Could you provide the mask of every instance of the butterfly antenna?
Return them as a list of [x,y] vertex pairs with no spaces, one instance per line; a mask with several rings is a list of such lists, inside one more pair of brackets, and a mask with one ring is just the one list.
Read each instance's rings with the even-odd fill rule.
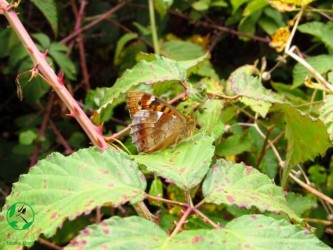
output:
[[111,144],[112,146],[119,150],[121,150],[121,148],[129,154],[131,154],[130,152],[124,144],[119,140],[115,138],[112,140],[116,142],[122,147],[118,147],[117,145],[113,144]]

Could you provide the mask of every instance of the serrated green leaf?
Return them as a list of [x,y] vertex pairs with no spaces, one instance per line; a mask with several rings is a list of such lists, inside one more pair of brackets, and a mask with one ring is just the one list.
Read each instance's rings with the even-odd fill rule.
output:
[[52,43],[48,51],[50,53],[49,54],[59,66],[62,70],[67,78],[71,80],[76,80],[76,74],[77,74],[75,65],[69,57],[65,55],[63,51],[61,49],[59,52],[58,48],[59,48],[58,44],[54,43]]
[[208,55],[207,54],[202,57],[198,58],[194,60],[176,62],[176,61],[163,57],[155,55],[150,59],[155,59],[149,62],[142,60],[131,69],[125,71],[123,75],[117,80],[113,87],[106,90],[104,97],[101,101],[101,106],[98,112],[100,112],[108,106],[112,104],[114,100],[118,98],[123,94],[127,92],[132,88],[140,83],[144,83],[149,85],[160,82],[169,81],[185,81],[187,77],[187,70],[198,64],[201,61],[206,59]]
[[285,220],[276,220],[272,218],[261,215],[246,215],[229,222],[224,229],[209,229],[189,230],[179,233],[172,237],[168,237],[166,233],[157,225],[147,220],[137,217],[131,217],[125,218],[113,217],[104,221],[98,225],[89,226],[81,232],[79,236],[72,240],[65,250],[84,249],[137,249],[144,250],[152,249],[175,250],[191,249],[192,250],[203,250],[208,249],[212,250],[237,249],[262,249],[279,250],[284,249],[303,250],[306,244],[307,249],[316,250],[326,250],[331,249],[326,245],[320,241],[312,234],[307,230],[291,224]]
[[151,249],[159,249],[167,238],[166,233],[157,225],[139,217],[133,217],[135,216],[125,218],[115,217],[105,220],[101,223],[102,224],[89,226],[81,232],[79,236],[72,240],[70,244],[64,250],[85,249],[99,249],[103,248],[108,249],[136,249],[140,250]]
[[228,80],[228,85],[229,83],[234,94],[247,97],[258,101],[262,101],[272,103],[281,103],[283,98],[270,90],[263,87],[259,78],[249,75],[250,72],[238,71],[242,69],[240,68],[231,74]]
[[51,42],[49,37],[43,33],[34,33],[36,34],[32,34],[32,37],[36,39],[38,41],[39,45],[41,45],[44,50],[49,48]]
[[[305,61],[311,65],[319,74],[324,74],[332,70],[333,68],[333,56],[331,55],[318,55],[320,56],[310,57],[306,58]],[[312,76],[312,75],[302,64],[298,63],[297,63],[293,70],[293,87],[297,87],[302,86],[307,76]]]
[[[24,60],[29,61],[30,66],[31,65],[33,64],[29,57],[27,56],[29,56],[26,50],[22,44],[17,44],[17,45],[10,49],[9,61],[8,63],[10,68],[14,68],[17,67],[18,63]],[[22,71],[21,73],[23,73]]]
[[331,22],[324,23],[315,21],[316,22],[309,22],[302,24],[298,26],[298,30],[303,33],[309,34],[314,36],[327,46],[328,49],[332,51],[333,49],[333,35],[332,37],[333,29],[333,23]]
[[321,106],[320,111],[320,118],[324,123],[327,129],[327,131],[330,136],[330,140],[333,142],[333,96],[331,95],[326,95],[324,101],[324,105]]
[[162,55],[174,60],[178,61],[191,60],[198,58],[205,55],[206,54],[204,50],[198,45],[191,42],[174,40],[172,41],[168,41],[162,44],[161,48],[160,49]]
[[31,0],[32,3],[40,10],[47,20],[52,28],[53,32],[57,35],[58,31],[58,15],[57,8],[56,4],[54,0]]
[[253,206],[257,207],[261,212],[270,211],[275,213],[279,213],[283,212],[290,217],[298,221],[302,220],[288,207],[285,197],[284,197],[282,188],[275,185],[273,183],[268,177],[252,167],[246,166],[243,164],[237,164],[223,160],[218,160],[216,163],[208,173],[203,185],[202,190],[206,202],[210,203],[232,205],[249,209]]
[[253,66],[245,66],[238,69],[232,73],[228,80],[229,92],[232,91],[236,95],[243,97],[241,100],[244,104],[249,105],[254,111],[259,113],[263,117],[265,117],[272,103],[282,103],[282,98],[278,95],[270,90],[263,87],[259,78],[258,77],[254,77],[250,75]]
[[213,137],[216,138],[220,137],[224,132],[224,124],[223,124],[221,116],[223,107],[223,102],[219,100],[208,100],[201,106],[200,111],[197,116],[197,122],[200,126],[201,130],[206,132]]
[[292,192],[287,194],[286,198],[290,208],[299,216],[300,216],[305,212],[317,206],[317,203],[315,199],[308,197],[302,196],[301,194],[293,193]]
[[214,138],[208,136],[202,133],[189,138],[185,141],[180,143],[174,148],[168,148],[164,150],[150,154],[133,156],[134,160],[147,166],[147,169],[154,172],[158,175],[174,183],[175,185],[184,190],[188,190],[196,186],[200,183],[207,172],[214,153],[214,148],[212,145]]
[[[26,174],[22,175],[17,183],[15,183],[11,194],[7,197],[5,206],[0,214],[0,248],[3,249],[3,247],[9,237],[34,242],[42,232],[47,238],[53,235],[58,227],[60,227],[66,218],[73,219],[83,213],[88,213],[93,209],[101,206],[107,202],[111,202],[113,206],[118,206],[125,202],[135,203],[142,200],[146,185],[144,177],[138,169],[137,165],[129,159],[129,156],[122,152],[112,148],[101,153],[97,148],[87,148],[79,151],[67,157],[57,153],[50,154],[46,159],[40,161]],[[6,221],[6,213],[9,207],[18,201],[27,203],[31,206],[35,214],[34,224],[27,230],[15,230],[10,227]]]
[[286,122],[286,127],[285,136],[288,141],[287,153],[285,167],[283,173],[282,182],[282,186],[284,186],[287,180],[289,174],[292,169],[296,164],[309,160],[313,160],[316,156],[324,154],[328,147],[332,146],[329,140],[329,137],[325,126],[321,120],[315,119],[307,114],[301,113],[301,111],[292,106],[288,104],[276,104],[276,109],[280,111],[284,114],[284,118]]

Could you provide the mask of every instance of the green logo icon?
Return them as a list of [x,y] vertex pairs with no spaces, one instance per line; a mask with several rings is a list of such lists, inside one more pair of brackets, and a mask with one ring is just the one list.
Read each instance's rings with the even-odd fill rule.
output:
[[18,202],[12,205],[11,205],[7,212],[6,218],[9,225],[13,228],[17,230],[23,230],[27,229],[33,224],[34,220],[34,212],[32,208],[29,204],[22,202]]

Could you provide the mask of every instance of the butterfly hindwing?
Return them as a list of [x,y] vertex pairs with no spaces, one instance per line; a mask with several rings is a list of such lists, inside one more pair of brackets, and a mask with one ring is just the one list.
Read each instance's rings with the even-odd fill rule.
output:
[[134,143],[137,147],[139,152],[151,152],[163,149],[177,142],[183,136],[185,130],[187,134],[192,129],[193,125],[188,123],[186,117],[176,110],[176,108],[160,99],[152,95],[139,91],[134,91],[129,93],[128,104],[129,111],[132,121],[130,134]]

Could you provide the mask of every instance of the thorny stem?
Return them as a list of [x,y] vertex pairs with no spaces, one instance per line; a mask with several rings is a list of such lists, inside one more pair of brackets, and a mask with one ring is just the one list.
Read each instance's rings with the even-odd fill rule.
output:
[[70,115],[74,117],[78,122],[92,142],[95,145],[103,149],[107,149],[109,146],[105,141],[102,135],[96,126],[92,124],[89,118],[85,114],[80,107],[76,101],[68,91],[63,83],[63,79],[58,78],[58,77],[47,62],[46,59],[45,54],[41,53],[36,46],[28,33],[22,24],[14,10],[7,11],[9,4],[4,0],[0,0],[0,9],[2,9],[4,14],[9,22],[11,26],[16,32],[16,33],[29,54],[35,66],[38,66],[38,69],[47,81],[47,82],[53,89],[58,95],[63,102],[70,111]]
[[177,223],[176,221],[176,226],[172,233],[171,232],[170,237],[175,236],[182,228],[182,227],[186,222],[187,217],[192,213],[193,208],[190,207],[189,206],[183,214],[181,218]]
[[218,224],[214,222],[208,217],[199,210],[195,208],[193,208],[194,212],[200,216],[201,216],[204,221],[205,222],[209,223],[211,225],[215,228],[218,229],[222,229],[222,227]]
[[[13,8],[4,0],[0,0],[0,9],[5,16],[18,37],[33,61],[34,66],[36,66],[48,83],[70,111],[70,116],[74,117],[80,125],[95,146],[97,146],[102,150],[107,149],[111,146],[105,141],[103,136],[99,129],[94,125],[83,111],[76,101],[66,88],[62,79],[58,77],[47,62],[46,59],[46,55],[40,52],[21,22]],[[140,216],[144,217],[151,220],[155,219],[143,202],[133,204],[133,206]],[[125,5],[126,1],[123,1],[114,8],[102,15],[102,18],[95,20],[95,22],[90,23],[90,27],[94,25]],[[68,40],[74,37],[85,29],[87,29],[88,25],[83,28],[78,30],[72,34]]]
[[151,200],[153,200],[159,202],[164,202],[170,205],[178,206],[182,207],[186,207],[189,205],[187,204],[182,202],[170,200],[160,197],[156,196],[152,196],[148,194],[145,194],[145,197]]

